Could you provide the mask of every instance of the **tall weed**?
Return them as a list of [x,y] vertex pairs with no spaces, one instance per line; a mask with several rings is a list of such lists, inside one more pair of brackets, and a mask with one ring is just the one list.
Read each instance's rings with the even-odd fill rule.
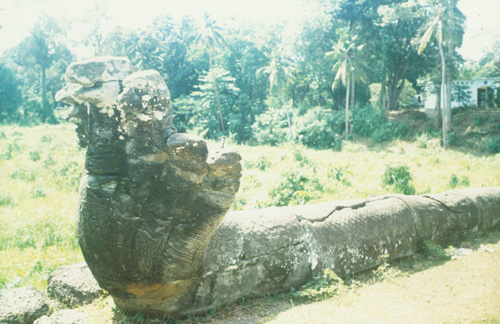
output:
[[382,178],[383,184],[393,186],[395,192],[404,194],[411,195],[415,194],[415,188],[412,183],[413,178],[408,167],[404,165],[388,165],[384,173]]

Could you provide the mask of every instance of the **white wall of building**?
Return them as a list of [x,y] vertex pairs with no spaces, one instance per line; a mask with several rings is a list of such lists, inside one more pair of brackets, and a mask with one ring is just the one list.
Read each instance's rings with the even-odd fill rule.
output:
[[[469,90],[471,93],[471,100],[470,105],[477,106],[480,99],[478,97],[478,89],[485,89],[488,87],[494,89],[498,83],[495,79],[490,79],[482,78],[480,79],[459,80],[453,81],[453,84],[467,85]],[[436,93],[428,93],[425,97],[425,102],[424,104],[425,110],[434,110],[436,106]],[[452,101],[452,108],[455,108],[461,105],[459,102]]]

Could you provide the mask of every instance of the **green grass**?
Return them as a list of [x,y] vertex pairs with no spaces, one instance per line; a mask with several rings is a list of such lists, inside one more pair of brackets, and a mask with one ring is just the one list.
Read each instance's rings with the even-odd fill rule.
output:
[[[421,139],[413,143],[398,141],[381,146],[362,141],[346,142],[341,152],[312,150],[289,144],[278,147],[263,147],[235,146],[243,158],[243,174],[240,190],[233,205],[233,209],[248,209],[279,205],[310,203],[368,197],[398,192],[398,186],[383,178],[389,166],[399,166],[404,171],[405,185],[412,187],[417,194],[436,192],[465,187],[500,186],[500,154],[479,156],[450,150],[445,152],[437,144],[435,139]],[[83,261],[75,235],[75,218],[78,184],[84,159],[84,151],[78,148],[74,125],[64,125],[31,127],[0,126],[0,289],[31,285],[41,289],[45,287],[47,274],[59,266]],[[129,317],[113,310],[112,301],[108,296],[85,311],[104,320],[114,316],[118,322]],[[350,292],[353,286],[328,275],[324,278],[326,293],[322,290],[319,295],[329,296],[328,291],[342,291],[346,286]],[[295,303],[305,303],[300,296],[285,295],[286,302],[281,301],[275,306],[265,306],[264,314],[281,312],[283,308],[288,309],[290,299]],[[248,307],[243,300],[239,307]],[[279,301],[281,297],[269,297]]]
[[58,266],[83,261],[75,235],[75,218],[77,190],[85,152],[77,147],[73,126],[69,125],[24,128],[12,126],[0,128],[0,224],[0,288],[4,288],[33,285],[39,288],[45,288],[47,275]]
[[[234,209],[250,209],[276,205],[277,201],[269,194],[279,189],[289,190],[296,188],[295,197],[289,200],[292,204],[321,202],[331,200],[343,200],[389,194],[398,192],[398,186],[383,181],[384,175],[389,166],[403,166],[411,175],[412,179],[408,184],[414,188],[416,194],[435,193],[457,188],[500,186],[500,155],[478,156],[450,150],[445,152],[431,139],[426,147],[420,148],[418,143],[399,141],[384,146],[361,142],[345,142],[341,152],[312,150],[290,144],[280,147],[255,147],[241,146],[237,147],[243,158],[244,170],[240,188],[234,205]],[[290,173],[302,176],[305,181],[300,182],[290,177]]]

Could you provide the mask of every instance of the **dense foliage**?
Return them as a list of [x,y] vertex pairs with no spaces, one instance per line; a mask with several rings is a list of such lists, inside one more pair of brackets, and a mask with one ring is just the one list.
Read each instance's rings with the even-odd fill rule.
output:
[[[439,89],[442,54],[446,61],[448,79],[456,77],[462,60],[454,49],[460,45],[463,33],[463,16],[457,8],[455,0],[398,1],[378,0],[310,0],[308,6],[316,10],[305,11],[300,19],[281,20],[265,25],[252,21],[216,21],[207,14],[201,25],[191,17],[160,16],[145,28],[133,31],[118,27],[105,34],[98,18],[88,21],[92,25],[83,45],[94,55],[128,56],[136,70],[154,69],[159,71],[169,86],[175,114],[175,123],[180,131],[194,132],[208,139],[228,138],[239,143],[274,145],[291,141],[315,148],[340,148],[343,137],[354,136],[372,137],[377,143],[407,136],[408,124],[387,120],[387,111],[413,107],[413,95],[423,90],[423,84],[434,84],[435,89]],[[59,111],[64,106],[54,100],[55,92],[63,86],[64,71],[70,62],[84,58],[81,53],[71,53],[70,44],[74,45],[66,32],[77,26],[42,15],[28,37],[17,46],[5,52],[0,60],[0,122],[24,124],[56,123],[61,120]],[[475,65],[463,68],[461,74],[499,76],[497,53],[493,51]],[[434,13],[443,13],[439,17],[450,30],[429,34]],[[468,94],[454,88],[454,96],[465,106],[468,102]],[[96,6],[90,16],[106,18],[107,14],[104,7]],[[443,44],[448,50],[443,54],[438,50]],[[496,151],[494,138],[491,142],[492,151]],[[493,98],[500,98],[498,90]]]

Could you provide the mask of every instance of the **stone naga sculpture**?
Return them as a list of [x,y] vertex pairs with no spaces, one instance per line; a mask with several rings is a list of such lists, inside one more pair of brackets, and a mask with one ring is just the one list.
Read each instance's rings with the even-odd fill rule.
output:
[[192,287],[191,282],[202,275],[201,263],[209,240],[229,208],[239,187],[241,172],[240,157],[237,151],[210,144],[198,137],[177,133],[172,121],[173,117],[169,91],[162,77],[155,71],[133,72],[128,58],[104,57],[70,64],[66,73],[66,87],[57,93],[56,100],[70,104],[73,108],[69,116],[78,126],[76,130],[81,146],[87,146],[86,160],[79,193],[78,239],[85,259],[99,284],[112,295],[118,305],[128,308],[129,303],[150,305],[150,301],[174,300]]
[[481,231],[500,226],[500,188],[482,188],[419,196],[394,195],[341,202],[330,202],[312,205],[233,212],[224,217],[238,188],[241,168],[239,155],[230,149],[211,146],[197,137],[175,133],[167,87],[157,72],[151,71],[132,73],[129,61],[123,58],[101,58],[69,65],[66,78],[67,86],[57,94],[57,99],[71,104],[81,145],[88,145],[84,174],[80,189],[78,237],[86,261],[101,287],[109,291],[117,304],[129,311],[164,316],[185,316],[199,313],[234,302],[239,298],[260,296],[299,287],[328,268],[340,276],[365,270],[380,265],[382,254],[390,260],[411,255],[426,241],[449,244]]

